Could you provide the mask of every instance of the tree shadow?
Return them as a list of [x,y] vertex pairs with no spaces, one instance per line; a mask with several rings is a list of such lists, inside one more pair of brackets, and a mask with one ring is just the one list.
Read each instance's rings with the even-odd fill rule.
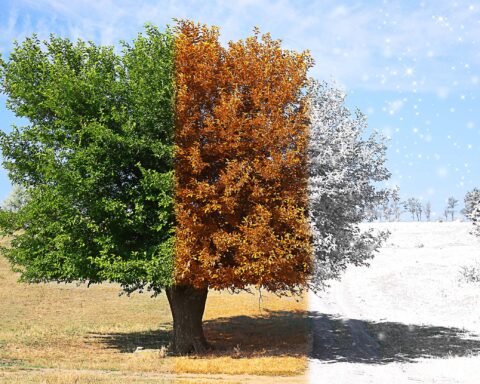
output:
[[169,328],[151,331],[153,330],[146,331],[122,333],[91,333],[88,337],[90,341],[99,342],[108,348],[115,349],[123,353],[131,353],[141,349],[152,349],[159,350],[163,348],[167,348],[170,342],[171,332]]
[[[238,358],[269,356],[306,356],[329,363],[340,362],[354,362],[372,364],[383,364],[391,362],[410,362],[420,358],[435,357],[471,356],[480,353],[480,338],[463,329],[420,325],[411,325],[394,322],[378,322],[340,318],[330,315],[304,311],[265,311],[265,316],[239,316],[211,319],[204,322],[205,337],[213,347],[208,356],[230,356]],[[171,324],[164,324],[160,330],[139,332],[99,334],[90,334],[91,338],[102,343],[108,348],[113,348],[121,352],[130,353],[139,349],[159,349],[169,346],[171,334]]]
[[248,316],[242,316],[228,317],[205,321],[204,328],[207,339],[214,347],[214,355],[231,355],[231,350],[235,351],[235,356],[240,357],[265,356],[305,356],[308,352],[308,341],[310,330],[310,321],[307,311],[265,311],[265,315],[252,317]]
[[[307,312],[301,311],[294,312],[280,311],[273,312],[265,311],[265,315],[256,317],[240,316],[220,318],[204,321],[204,332],[207,340],[213,347],[212,351],[208,352],[208,356],[231,356],[239,358],[257,356],[305,356],[308,352],[307,348],[310,322]],[[113,348],[125,353],[131,353],[139,349],[159,349],[169,345],[171,334],[171,323],[163,325],[163,329],[157,331],[133,332],[126,333],[90,334],[89,338],[103,344],[108,348]]]
[[312,346],[310,357],[327,362],[349,362],[377,364],[384,364],[392,362],[412,362],[420,358],[438,358],[470,356],[480,353],[480,337],[463,329],[435,326],[406,324],[395,322],[377,322],[353,319],[345,319],[323,314],[311,313],[313,335]]

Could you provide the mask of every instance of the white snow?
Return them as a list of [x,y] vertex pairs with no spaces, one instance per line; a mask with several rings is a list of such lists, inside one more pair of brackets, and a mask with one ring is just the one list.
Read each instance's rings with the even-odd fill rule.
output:
[[460,267],[474,265],[480,258],[480,241],[469,233],[472,229],[472,224],[467,222],[402,222],[398,223],[375,223],[367,225],[379,229],[389,229],[392,233],[385,245],[371,262],[370,268],[349,266],[341,281],[332,282],[330,288],[318,297],[312,294],[310,298],[310,310],[319,314],[313,323],[317,333],[314,337],[312,355],[309,373],[311,383],[389,383],[480,383],[480,336],[480,288],[480,284],[468,283],[461,279]]

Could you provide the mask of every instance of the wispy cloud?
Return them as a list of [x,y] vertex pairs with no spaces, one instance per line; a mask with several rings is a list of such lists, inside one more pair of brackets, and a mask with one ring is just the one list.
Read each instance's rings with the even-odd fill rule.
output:
[[172,1],[90,0],[66,2],[62,0],[21,0],[10,3],[8,16],[1,22],[7,25],[0,41],[0,50],[7,51],[11,38],[19,38],[34,31],[42,36],[52,32],[70,37],[93,40],[103,44],[115,44],[118,40],[132,38],[146,21],[161,25],[172,22],[172,18],[190,18],[221,27],[224,41],[245,37],[255,25],[283,40],[286,46],[300,50],[310,49],[317,63],[312,75],[327,79],[331,77],[350,88],[420,91],[437,91],[441,89],[468,89],[478,85],[480,58],[477,39],[480,34],[480,6],[473,3],[444,1],[421,2],[414,6],[404,1],[383,1],[347,2],[340,4],[336,1],[252,0]]

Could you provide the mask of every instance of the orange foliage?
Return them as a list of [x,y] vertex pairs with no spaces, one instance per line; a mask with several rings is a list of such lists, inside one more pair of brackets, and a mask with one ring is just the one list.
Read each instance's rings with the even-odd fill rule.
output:
[[230,42],[227,49],[220,45],[218,29],[183,21],[178,23],[175,47],[176,85],[176,213],[177,217],[176,242],[176,283],[200,287],[240,289],[253,285],[277,292],[295,291],[303,286],[311,270],[311,234],[306,218],[307,196],[306,152],[308,131],[308,119],[302,90],[306,84],[308,68],[313,64],[308,53],[298,53],[282,49],[279,41],[274,40],[267,34],[260,37],[258,31],[244,41]]

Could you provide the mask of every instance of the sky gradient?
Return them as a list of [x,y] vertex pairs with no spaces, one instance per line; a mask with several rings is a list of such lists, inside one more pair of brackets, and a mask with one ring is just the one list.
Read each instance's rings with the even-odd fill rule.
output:
[[[480,1],[428,1],[416,2],[394,1],[308,1],[278,0],[200,1],[128,1],[90,0],[65,2],[60,0],[1,0],[0,15],[0,53],[7,58],[14,39],[21,40],[35,32],[43,39],[51,33],[74,39],[80,38],[102,44],[117,45],[120,40],[130,41],[148,21],[160,27],[173,23],[173,18],[186,18],[220,27],[223,42],[248,36],[256,26],[282,40],[286,48],[311,51],[316,63],[310,74],[318,79],[334,81],[348,93],[347,103],[352,109],[357,107],[368,116],[370,128],[379,130],[389,137],[388,166],[392,173],[389,185],[400,185],[402,198],[415,197],[431,201],[436,216],[441,218],[447,197],[453,196],[462,201],[467,191],[480,186]],[[8,131],[12,123],[23,124],[5,108],[6,96],[0,96],[0,129]],[[3,167],[0,171],[0,200],[6,197],[11,187]]]

